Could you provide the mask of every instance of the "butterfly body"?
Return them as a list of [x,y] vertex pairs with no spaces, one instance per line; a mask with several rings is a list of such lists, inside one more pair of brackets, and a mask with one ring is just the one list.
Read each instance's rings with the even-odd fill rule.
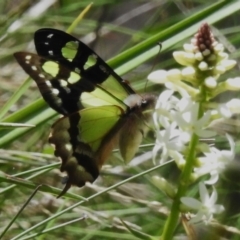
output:
[[40,29],[35,34],[35,41],[36,49],[39,55],[23,52],[15,53],[14,56],[23,68],[35,81],[44,99],[54,110],[63,115],[63,117],[53,124],[51,133],[48,141],[55,146],[55,155],[62,160],[61,171],[66,171],[68,175],[65,188],[59,196],[63,195],[73,184],[79,187],[84,186],[86,182],[92,182],[98,177],[101,167],[108,158],[115,147],[119,146],[122,157],[127,161],[131,160],[134,156],[148,128],[147,123],[151,118],[149,111],[154,108],[156,98],[152,95],[141,96],[135,93],[128,83],[121,79],[100,57],[84,44],[72,36],[55,29]]

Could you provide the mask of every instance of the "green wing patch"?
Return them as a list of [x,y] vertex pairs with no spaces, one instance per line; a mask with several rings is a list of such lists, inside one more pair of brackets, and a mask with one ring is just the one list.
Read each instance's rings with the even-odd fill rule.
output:
[[[67,117],[64,117],[60,119],[53,125],[51,135],[48,141],[55,146],[55,152],[56,156],[60,157],[62,161],[61,171],[66,171],[68,174],[68,178],[66,186],[67,189],[72,185],[76,185],[82,187],[87,181],[92,182],[96,179],[99,173],[99,170],[104,162],[109,156],[117,143],[118,137],[118,133],[124,123],[123,113],[122,109],[117,106],[103,106],[99,107],[95,107],[84,109]],[[64,189],[60,196],[67,190],[65,189]]]

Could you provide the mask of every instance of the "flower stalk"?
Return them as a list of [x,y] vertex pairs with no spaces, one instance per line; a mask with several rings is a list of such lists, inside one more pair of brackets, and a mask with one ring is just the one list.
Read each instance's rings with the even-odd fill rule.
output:
[[[215,40],[208,24],[204,23],[200,28],[189,44],[184,45],[184,51],[180,51],[173,53],[175,60],[180,64],[184,66],[183,69],[159,70],[152,73],[148,76],[148,79],[156,83],[164,84],[168,90],[160,94],[154,115],[154,121],[156,128],[156,143],[153,150],[154,162],[158,159],[162,163],[172,158],[181,171],[180,177],[177,185],[170,212],[165,224],[160,240],[172,240],[176,227],[178,223],[181,210],[180,207],[182,203],[191,209],[198,210],[196,216],[191,219],[189,223],[203,222],[208,223],[211,221],[213,214],[219,214],[224,208],[220,205],[215,205],[217,198],[217,192],[213,187],[213,193],[210,197],[203,182],[199,186],[200,196],[203,202],[187,197],[189,186],[198,180],[204,175],[210,175],[210,179],[205,184],[215,184],[218,178],[218,176],[225,167],[234,157],[234,141],[228,134],[227,137],[230,147],[230,151],[222,151],[201,142],[202,137],[206,139],[216,136],[216,130],[209,127],[213,125],[213,120],[219,119],[225,117],[231,117],[232,104],[222,104],[220,105],[212,100],[215,96],[227,90],[240,90],[239,78],[232,79],[228,79],[223,83],[218,83],[219,77],[234,66],[237,62],[228,59],[228,55],[224,51],[223,45],[219,43]],[[175,91],[182,97],[179,98],[174,96]],[[160,188],[165,192],[164,185],[159,184]],[[213,105],[217,109],[212,109]]]

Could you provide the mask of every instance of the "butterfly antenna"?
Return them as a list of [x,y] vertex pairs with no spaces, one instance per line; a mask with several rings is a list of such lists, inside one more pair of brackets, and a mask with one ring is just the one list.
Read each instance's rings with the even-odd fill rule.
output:
[[[157,44],[159,47],[159,51],[155,58],[152,66],[150,71],[151,73],[154,69],[156,65],[157,58],[159,55],[162,49],[162,44],[163,43],[159,42]],[[146,94],[147,83],[148,85],[148,80],[145,82],[144,91]]]

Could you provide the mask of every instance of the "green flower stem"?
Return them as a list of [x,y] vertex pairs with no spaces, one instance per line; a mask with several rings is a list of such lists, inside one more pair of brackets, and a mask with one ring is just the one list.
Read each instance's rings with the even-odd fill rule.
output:
[[189,154],[188,155],[186,164],[182,173],[180,177],[180,179],[177,193],[173,202],[171,210],[163,230],[161,240],[168,240],[172,239],[179,217],[179,212],[180,212],[179,208],[181,201],[180,203],[180,198],[184,196],[185,194],[190,181],[190,178],[194,164],[196,151],[195,153],[197,143],[198,145],[199,138],[197,135],[193,134],[190,144]]
[[[181,174],[177,193],[173,201],[173,202],[170,213],[163,229],[163,234],[162,232],[161,240],[171,240],[173,236],[175,230],[179,219],[180,207],[181,201],[180,203],[180,198],[184,196],[186,193],[187,188],[192,180],[190,180],[191,176],[192,170],[194,166],[196,155],[196,151],[199,140],[199,137],[195,134],[193,134],[189,146],[189,150],[188,155],[186,159],[186,164]],[[199,103],[199,107],[198,118],[199,120],[203,115],[204,113],[203,108],[203,104],[205,100],[206,97],[204,88],[201,88],[201,96],[202,96],[204,100]]]

